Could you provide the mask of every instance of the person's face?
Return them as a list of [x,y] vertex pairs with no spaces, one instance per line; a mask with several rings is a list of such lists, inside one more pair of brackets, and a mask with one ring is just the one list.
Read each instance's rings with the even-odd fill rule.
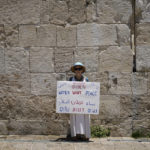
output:
[[84,69],[80,66],[76,66],[75,69],[75,74],[77,77],[81,77],[83,70]]

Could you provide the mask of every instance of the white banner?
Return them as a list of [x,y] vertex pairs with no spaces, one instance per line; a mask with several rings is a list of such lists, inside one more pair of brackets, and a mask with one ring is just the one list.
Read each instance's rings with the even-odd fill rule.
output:
[[56,108],[56,112],[59,113],[65,113],[82,114],[99,114],[100,95],[100,83],[98,82],[83,82],[65,81],[58,81],[57,84],[57,95]]

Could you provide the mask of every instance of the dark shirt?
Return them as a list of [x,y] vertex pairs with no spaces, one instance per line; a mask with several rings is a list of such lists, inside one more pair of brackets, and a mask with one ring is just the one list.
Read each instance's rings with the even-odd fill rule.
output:
[[[73,78],[75,78],[75,81],[83,81],[84,80],[84,76],[81,76],[81,79],[77,79],[74,75],[74,77],[70,77],[69,80],[69,81],[73,81]],[[86,82],[88,82],[89,81],[87,77],[85,77]]]

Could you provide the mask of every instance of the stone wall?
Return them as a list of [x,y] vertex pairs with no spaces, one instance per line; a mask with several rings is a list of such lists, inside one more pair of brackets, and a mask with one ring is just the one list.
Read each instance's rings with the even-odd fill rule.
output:
[[[91,116],[91,125],[102,125],[111,128],[111,136],[131,136],[132,132],[138,129],[144,128],[146,132],[150,130],[150,74],[150,4],[149,0],[59,0],[14,0],[8,1],[0,0],[0,134],[66,134],[69,127],[68,121],[69,115],[61,115],[55,113],[56,90],[56,81],[61,80],[67,80],[72,74],[70,70],[71,65],[77,61],[83,62],[87,68],[87,72],[85,74],[91,82],[94,81],[101,82],[101,97],[100,114]],[[134,52],[133,43],[135,39],[136,57],[133,56]],[[135,38],[133,41],[131,37],[132,33]],[[133,67],[136,67],[136,72],[133,72]]]

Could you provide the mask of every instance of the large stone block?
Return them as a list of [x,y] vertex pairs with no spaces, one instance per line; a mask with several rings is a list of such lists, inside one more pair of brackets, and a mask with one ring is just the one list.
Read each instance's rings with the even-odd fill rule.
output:
[[42,120],[19,120],[11,119],[9,122],[7,127],[8,129],[9,134],[18,135],[25,135],[29,134],[38,135],[45,135],[52,134],[50,135],[54,134],[55,135],[66,134],[67,126],[68,126],[66,122],[67,121],[56,121],[48,120],[50,121],[45,121],[41,119]]
[[47,25],[34,26],[36,25],[20,25],[19,30],[19,38],[20,46],[28,47],[29,46],[56,46],[56,28],[55,26],[50,24],[45,24]]
[[67,22],[67,20],[69,16],[68,11],[67,1],[65,0],[62,1],[58,0],[59,1],[53,0],[49,0],[49,8],[50,22],[56,24],[61,24],[59,25],[66,24]]
[[86,9],[87,20],[88,22],[92,22],[96,21],[96,4],[95,0],[90,0],[86,2],[89,4],[88,5]]
[[25,73],[29,72],[29,51],[23,48],[19,47],[11,47],[6,49],[5,50],[5,61],[6,73],[17,73],[15,72]]
[[150,95],[150,71],[148,74],[148,95]]
[[124,45],[122,46],[128,46],[126,45],[130,46],[131,45],[131,41],[130,36],[131,38],[131,32],[130,34],[131,30],[128,25],[124,24],[116,24],[117,39],[118,45],[120,46]]
[[48,96],[15,96],[17,97],[10,96],[6,96],[1,99],[0,112],[0,118],[2,119],[6,118],[5,119],[9,118],[9,119],[13,118],[17,120],[21,119],[26,120],[38,120],[42,119],[44,120],[55,119],[57,119],[52,116],[54,116],[53,114],[55,111],[55,106],[56,98]]
[[132,51],[130,47],[131,46],[120,46],[122,47],[115,46],[112,46],[108,47],[101,47],[100,49],[101,51],[99,55],[99,71],[102,72],[106,71],[113,72],[132,72],[133,62],[133,56]]
[[84,22],[86,19],[86,0],[71,0],[68,2],[69,12],[69,17],[68,22],[71,24],[75,24]]
[[77,47],[75,51],[75,57],[74,55],[75,59],[75,62],[82,62],[86,67],[86,71],[89,72],[96,72],[98,69],[98,59],[99,49],[98,47],[94,48],[90,47],[92,48],[86,47]]
[[141,120],[145,119],[145,123],[147,123],[147,122],[146,120],[150,118],[150,97],[146,95],[141,95],[143,96],[135,96],[133,97],[134,103],[134,108],[133,112],[134,114],[134,118],[132,119],[137,120]]
[[12,0],[10,1],[1,1],[0,4],[0,24],[24,24],[39,23],[40,21],[40,0],[25,0],[27,1],[21,0]]
[[[94,120],[90,120],[93,122],[92,125],[94,122],[94,125],[100,125],[105,127],[103,128],[109,128],[110,130],[110,136],[115,137],[123,137],[128,136],[126,137],[131,137],[132,131],[132,119],[131,117],[129,118],[110,118],[102,119]],[[93,119],[94,114],[93,116],[91,116]]]
[[49,17],[50,19],[49,14],[49,6],[50,8],[49,4],[49,0],[40,0],[40,22],[43,23],[48,23],[49,21]]
[[109,86],[108,81],[108,72],[99,72],[101,73],[97,72],[88,72],[84,74],[86,75],[84,76],[87,76],[89,80],[89,82],[100,82],[100,91],[101,95],[107,95],[108,93]]
[[144,135],[148,135],[148,134],[150,131],[150,125],[149,127],[150,123],[150,119],[148,117],[147,119],[143,117],[144,118],[142,118],[139,120],[133,120],[133,124],[132,122],[133,126],[132,129],[133,127],[133,133],[138,131],[142,131],[140,132]]
[[55,52],[55,71],[58,72],[68,72],[73,64],[73,56],[74,48],[57,48]]
[[136,0],[136,5],[135,9],[136,7],[135,11],[136,17],[136,21],[137,23],[142,22],[150,22],[150,1],[148,0]]
[[92,46],[109,45],[117,45],[117,41],[116,26],[114,25],[99,24],[101,25],[94,23],[89,23],[91,24],[83,23],[85,24],[81,24],[77,25],[77,40],[78,46]]
[[0,74],[3,73],[5,73],[5,67],[4,54],[4,48],[0,47]]
[[133,97],[129,95],[120,95],[120,118],[129,119],[129,118],[132,119],[133,115]]
[[[7,120],[11,118],[13,118],[15,113],[14,114],[15,111],[13,109],[16,104],[16,97],[14,96],[9,96],[7,93],[7,96],[5,92],[5,95],[1,95],[0,98],[0,120]],[[13,95],[12,93],[11,95]]]
[[109,93],[111,94],[115,94],[119,95],[121,94],[126,95],[130,94],[128,95],[132,94],[131,83],[131,74],[129,73],[122,73],[114,72],[110,72],[109,75]]
[[9,121],[8,125],[7,129],[8,127],[9,134],[18,135],[34,134],[36,135],[36,134],[40,135],[38,134],[44,134],[48,133],[48,131],[47,127],[43,121],[41,120],[15,120],[13,119]]
[[19,46],[19,26],[18,25],[14,25],[10,24],[12,25],[6,25],[4,26],[6,39],[6,45],[9,46],[16,46],[14,47]]
[[119,0],[97,0],[97,17],[98,15],[97,19],[99,23],[129,23],[132,15],[132,0],[123,0],[125,1]]
[[5,46],[6,38],[5,34],[4,27],[3,25],[0,25],[0,47],[4,47]]
[[133,73],[132,76],[132,91],[134,95],[142,95],[147,94],[147,89],[148,89],[147,85],[148,81],[148,74],[146,73],[141,73],[135,72],[137,73]]
[[37,46],[56,46],[56,26],[50,24],[46,25],[48,24],[44,25],[41,25],[36,27],[37,35],[36,47]]
[[99,117],[102,119],[119,118],[120,118],[120,98],[119,96],[109,95],[101,95],[100,98],[100,110]]
[[2,96],[11,95],[15,97],[17,95],[26,95],[30,94],[30,74],[26,73],[12,73],[10,74],[4,74],[0,75],[0,81],[1,79],[0,86],[0,95]]
[[[108,125],[111,130],[111,136],[114,137],[131,137],[132,131],[132,118],[128,118],[126,119],[122,118],[120,119],[119,119],[115,121],[114,120],[114,124],[110,125]],[[113,122],[113,120],[111,121]]]
[[6,120],[0,120],[0,135],[7,135],[8,133],[7,125],[8,121]]
[[45,47],[31,47],[30,52],[30,68],[31,72],[37,72],[35,73],[44,72],[54,72],[54,50],[53,48]]
[[19,47],[11,47],[6,49],[5,50],[5,61],[6,73],[14,73],[19,72],[24,73],[29,72],[29,51],[23,48]]
[[19,45],[25,47],[31,46],[35,46],[36,44],[36,38],[37,40],[36,35],[37,37],[36,32],[36,27],[33,25],[20,25],[19,28]]
[[7,83],[7,79],[5,74],[1,74],[0,72],[0,99],[2,95],[3,97],[7,92],[7,86],[8,88]]
[[137,46],[136,49],[136,67],[137,71],[150,71],[150,45],[139,45],[141,46]]
[[31,93],[34,95],[45,95],[56,96],[56,90],[57,80],[65,80],[65,75],[63,74],[47,73],[32,73],[31,76]]
[[76,46],[76,26],[71,26],[67,27],[63,28],[65,27],[57,27],[57,46],[60,47],[69,47]]
[[145,24],[147,23],[143,24],[136,24],[136,43],[138,46],[141,45],[150,45],[150,23]]

